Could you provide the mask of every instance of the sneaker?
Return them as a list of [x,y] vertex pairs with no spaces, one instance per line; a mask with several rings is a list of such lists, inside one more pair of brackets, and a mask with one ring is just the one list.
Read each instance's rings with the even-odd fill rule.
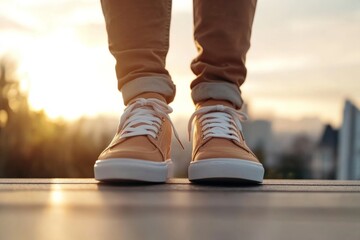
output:
[[245,120],[247,115],[235,109],[228,101],[209,100],[198,105],[195,112],[191,117],[189,123],[189,134],[194,128],[193,135],[193,147],[192,160],[190,164],[188,172],[189,180],[194,182],[209,181],[232,181],[239,182],[262,183],[264,174],[264,168],[255,155],[246,144],[242,131],[242,126],[240,120]]
[[110,144],[100,155],[94,166],[95,179],[102,181],[131,181],[154,182],[165,182],[171,174],[172,168],[172,162],[170,158],[170,150],[172,130],[173,128],[176,138],[179,140],[178,136],[170,119],[168,114],[173,110],[166,104],[166,100],[156,94],[149,94],[157,98],[137,98],[126,107],[120,121],[117,132]]

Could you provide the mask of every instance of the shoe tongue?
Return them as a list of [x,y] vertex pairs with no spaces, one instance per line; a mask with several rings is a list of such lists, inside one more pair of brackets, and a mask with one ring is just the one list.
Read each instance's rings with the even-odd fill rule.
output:
[[147,93],[143,93],[138,95],[131,100],[129,104],[130,104],[135,100],[139,98],[146,98],[144,99],[154,98],[164,102],[165,103],[167,103],[166,100],[161,94],[149,92],[145,92]]
[[227,101],[223,100],[222,100],[208,99],[210,100],[203,101],[199,103],[196,105],[196,109],[200,109],[199,108],[207,106],[222,105],[233,108],[235,108],[235,106],[231,103]]
[[[162,101],[167,104],[166,100],[165,99],[161,94],[149,92],[147,92],[138,95],[132,99],[130,101],[128,105],[132,104],[136,99],[143,98],[148,99],[152,98],[157,99],[161,101]],[[145,125],[145,123],[139,123],[133,126],[134,127],[138,127],[142,125]],[[152,109],[152,107],[150,106],[143,106],[142,108],[148,109]]]

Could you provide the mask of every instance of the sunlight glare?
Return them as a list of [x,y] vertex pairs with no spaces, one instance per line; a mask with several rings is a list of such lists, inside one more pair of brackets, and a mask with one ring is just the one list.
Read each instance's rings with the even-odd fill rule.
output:
[[[121,97],[116,88],[116,79],[113,72],[114,63],[110,61],[108,65],[111,70],[105,70],[94,61],[98,56],[103,54],[104,56],[109,55],[106,49],[100,48],[90,48],[79,41],[76,32],[70,29],[62,29],[57,31],[45,38],[37,40],[33,47],[29,49],[24,58],[22,69],[29,69],[28,78],[30,85],[30,91],[29,99],[30,105],[36,110],[44,109],[50,118],[55,118],[60,117],[71,120],[78,118],[85,115],[89,116],[93,116],[102,112],[107,112],[118,111],[121,104]],[[111,100],[109,105],[105,106],[104,100]],[[104,75],[99,73],[108,71],[109,75]],[[114,90],[107,91],[103,88],[110,88]]]
[[64,199],[63,193],[60,186],[56,184],[53,184],[52,187],[50,195],[50,203],[53,205],[61,205],[63,203]]

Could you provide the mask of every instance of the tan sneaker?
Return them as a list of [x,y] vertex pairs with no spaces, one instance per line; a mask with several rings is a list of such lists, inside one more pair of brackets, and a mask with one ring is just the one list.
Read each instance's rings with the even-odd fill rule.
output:
[[242,128],[240,120],[246,118],[245,114],[235,109],[230,103],[225,101],[209,100],[198,105],[194,113],[191,117],[189,123],[189,133],[193,127],[193,149],[192,160],[189,167],[188,175],[190,181],[219,181],[230,180],[261,183],[263,181],[264,169],[262,165],[254,154],[246,144],[242,132]]
[[[133,181],[156,182],[165,182],[171,174],[172,166],[172,162],[170,158],[170,150],[172,130],[174,128],[168,114],[172,112],[172,108],[168,106],[163,98],[156,94],[146,94],[146,97],[153,96],[152,98],[137,98],[127,106],[121,118],[117,132],[109,146],[101,153],[94,166],[95,179],[102,181],[124,181],[128,180]],[[175,131],[176,139],[179,139]]]

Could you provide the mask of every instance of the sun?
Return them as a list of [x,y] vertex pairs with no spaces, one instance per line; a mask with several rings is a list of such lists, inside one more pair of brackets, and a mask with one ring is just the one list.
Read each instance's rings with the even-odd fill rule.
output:
[[[23,56],[21,60],[21,67],[26,73],[29,84],[29,103],[34,110],[38,110],[43,109],[50,118],[63,118],[69,120],[77,119],[82,116],[92,116],[102,113],[116,114],[123,108],[121,95],[116,88],[116,79],[114,75],[114,63],[106,48],[98,47],[90,47],[80,41],[75,32],[68,29],[63,29],[55,32],[43,38],[35,39]],[[104,60],[99,62],[99,58]]]

